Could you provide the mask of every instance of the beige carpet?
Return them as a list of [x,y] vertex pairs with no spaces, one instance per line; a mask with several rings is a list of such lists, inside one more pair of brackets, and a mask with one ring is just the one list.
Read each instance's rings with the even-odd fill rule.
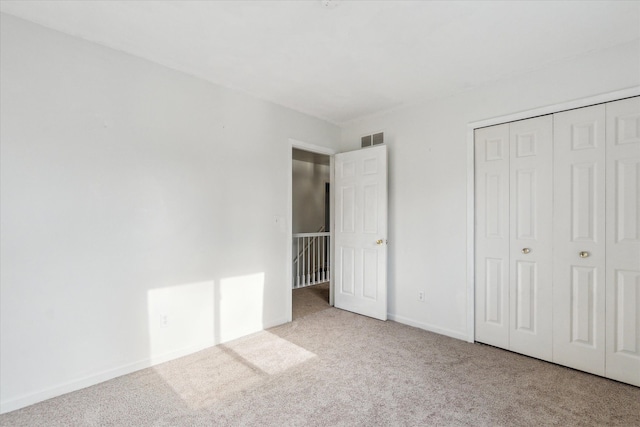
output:
[[313,314],[330,308],[329,303],[329,282],[317,285],[293,290],[293,309],[292,316],[294,321],[311,314]]
[[312,426],[423,426],[427,425],[518,426],[558,425],[567,426],[640,425],[640,389],[487,346],[467,343],[389,321],[383,322],[328,307],[320,288],[295,291],[296,306],[301,300],[318,302],[298,311],[293,322],[223,345],[0,416],[2,426]]

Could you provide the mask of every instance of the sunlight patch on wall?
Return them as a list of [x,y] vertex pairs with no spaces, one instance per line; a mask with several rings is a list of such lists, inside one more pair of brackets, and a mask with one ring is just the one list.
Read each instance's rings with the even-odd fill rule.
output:
[[[315,354],[274,334],[263,330],[263,317],[265,274],[261,273],[230,277],[217,281],[210,281],[153,289],[148,292],[149,328],[151,359],[155,365],[153,369],[174,392],[179,399],[188,404],[191,409],[209,407],[213,402],[236,398],[238,394],[261,385],[273,375],[279,375],[317,357]],[[227,342],[221,345],[211,346],[221,342]]]
[[153,289],[148,291],[148,319],[150,354],[151,364],[159,363],[210,346],[214,344],[214,281],[200,282]]
[[216,305],[218,309],[216,315],[216,342],[221,343],[225,342],[259,331],[263,330],[264,292],[264,272],[255,274],[239,276],[222,279],[216,294]]

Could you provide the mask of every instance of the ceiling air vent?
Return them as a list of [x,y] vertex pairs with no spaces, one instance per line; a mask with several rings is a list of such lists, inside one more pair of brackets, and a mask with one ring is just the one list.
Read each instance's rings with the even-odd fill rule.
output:
[[361,137],[361,147],[370,147],[368,146],[383,144],[384,142],[384,136],[383,132],[379,132],[371,135],[368,135]]

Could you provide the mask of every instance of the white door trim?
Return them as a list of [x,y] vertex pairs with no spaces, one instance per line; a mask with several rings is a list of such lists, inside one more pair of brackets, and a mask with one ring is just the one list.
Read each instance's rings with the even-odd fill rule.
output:
[[[333,188],[333,155],[337,153],[337,150],[290,138],[287,146],[287,154],[286,161],[288,174],[287,181],[287,216],[286,220],[287,238],[287,254],[285,270],[287,273],[287,280],[285,281],[287,288],[286,293],[287,319],[288,323],[292,321],[292,285],[293,269],[292,262],[293,256],[291,243],[293,238],[292,225],[292,178],[293,168],[292,149],[295,148],[311,152],[330,156],[330,188]],[[333,204],[330,208],[330,265],[333,266]],[[331,272],[330,277],[330,305],[333,305],[333,275]]]
[[475,281],[474,273],[475,267],[474,263],[475,251],[475,213],[474,206],[475,202],[474,177],[475,173],[474,156],[474,129],[515,121],[558,112],[617,100],[634,96],[640,96],[640,86],[630,88],[548,106],[469,123],[467,127],[467,251],[466,275],[467,279],[467,342],[475,342]]

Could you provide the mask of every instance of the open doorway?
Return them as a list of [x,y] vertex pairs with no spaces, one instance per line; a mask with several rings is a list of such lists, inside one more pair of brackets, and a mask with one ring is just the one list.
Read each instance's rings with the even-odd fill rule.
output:
[[330,234],[331,190],[330,155],[305,150],[292,147],[292,195],[291,199],[292,219],[292,320],[321,311],[330,307],[330,287],[331,267]]

